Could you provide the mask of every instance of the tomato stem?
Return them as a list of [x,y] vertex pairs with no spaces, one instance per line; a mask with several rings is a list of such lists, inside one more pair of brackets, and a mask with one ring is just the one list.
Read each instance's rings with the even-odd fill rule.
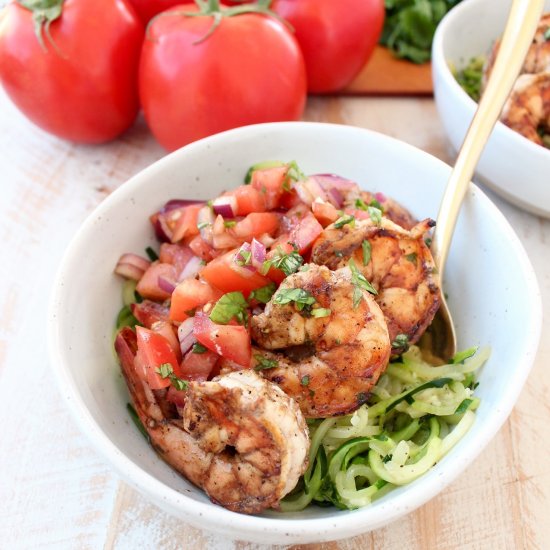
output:
[[43,50],[48,51],[43,36],[44,34],[59,55],[61,53],[52,39],[50,32],[50,27],[51,23],[60,17],[62,13],[63,5],[64,0],[17,0],[20,5],[32,12],[33,16],[34,28],[37,38]]

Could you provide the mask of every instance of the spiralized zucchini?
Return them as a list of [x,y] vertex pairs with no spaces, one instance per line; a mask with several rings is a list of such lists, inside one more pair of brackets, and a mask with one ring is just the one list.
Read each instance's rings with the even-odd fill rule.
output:
[[313,503],[323,506],[334,505],[343,509],[354,509],[368,505],[394,487],[409,483],[430,469],[463,437],[475,420],[475,412],[481,400],[473,395],[476,386],[474,374],[489,357],[489,349],[471,348],[457,354],[449,365],[433,366],[422,360],[419,347],[412,347],[396,361],[391,363],[372,391],[370,400],[351,415],[310,421],[309,425],[311,440],[308,468],[295,490],[281,502],[281,511],[298,511]]

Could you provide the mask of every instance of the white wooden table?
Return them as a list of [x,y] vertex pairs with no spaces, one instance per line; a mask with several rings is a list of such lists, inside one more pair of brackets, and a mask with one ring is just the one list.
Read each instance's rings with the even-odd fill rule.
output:
[[[164,154],[141,121],[119,140],[101,147],[76,146],[48,136],[27,122],[0,92],[0,400],[0,548],[126,548],[259,550],[265,546],[233,541],[189,527],[156,508],[122,482],[94,450],[63,404],[49,365],[46,346],[46,311],[50,290],[57,267],[68,242],[85,217],[107,194],[128,178]],[[550,221],[537,218],[493,197],[521,238],[534,265],[542,289],[546,319],[535,367],[508,422],[471,467],[437,498],[395,524],[360,537],[339,542],[305,546],[300,548],[341,550],[378,548],[411,550],[473,548],[493,549],[550,548],[550,531],[550,355]],[[449,162],[453,160],[432,99],[315,98],[309,101],[305,119],[365,126],[401,138]]]

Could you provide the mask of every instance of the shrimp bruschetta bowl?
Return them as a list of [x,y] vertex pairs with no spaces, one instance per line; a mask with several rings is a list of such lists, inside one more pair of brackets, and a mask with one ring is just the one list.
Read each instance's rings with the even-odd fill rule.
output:
[[[550,0],[545,0],[544,9],[539,28],[512,93],[487,143],[476,169],[476,174],[480,182],[516,206],[543,217],[550,218],[550,147],[550,93]],[[456,5],[445,17],[437,28],[432,47],[432,72],[436,105],[451,145],[457,151],[460,147],[477,107],[476,103],[457,81],[457,74],[477,63],[480,81],[486,81],[499,40],[502,35],[512,1],[472,0]]]
[[[473,185],[464,203],[443,282],[458,332],[459,349],[480,348],[474,358],[456,361],[466,371],[470,360],[485,353],[468,385],[460,413],[472,415],[460,438],[447,410],[445,435],[437,422],[426,418],[424,442],[397,449],[376,425],[382,412],[415,403],[409,388],[397,398],[376,388],[393,380],[390,371],[415,363],[415,345],[399,360],[405,330],[414,344],[418,327],[395,329],[400,312],[391,309],[397,284],[387,285],[370,270],[368,260],[384,250],[384,238],[402,243],[401,268],[421,275],[422,299],[413,299],[427,321],[435,312],[437,275],[425,254],[430,222],[406,229],[394,222],[375,219],[391,196],[420,220],[434,218],[450,168],[439,160],[393,138],[355,127],[309,123],[273,123],[240,128],[198,141],[160,160],[117,189],[87,219],[66,252],[52,295],[49,323],[51,361],[64,395],[85,433],[125,480],[160,507],[189,524],[243,540],[281,544],[336,540],[376,529],[408,513],[438,494],[477,457],[509,415],[535,358],[541,326],[540,298],[534,272],[518,239],[497,208]],[[160,249],[150,217],[172,199],[199,200],[212,209],[212,199],[241,186],[250,167],[275,158],[303,174],[334,174],[376,195],[362,193],[352,199],[354,208],[374,215],[375,222],[358,212],[346,215],[342,189],[328,193],[339,203],[336,221],[327,220],[308,251],[292,248],[269,255],[272,243],[254,239],[254,252],[243,242],[235,244],[236,271],[248,270],[253,278],[300,257],[265,298],[254,300],[250,292],[218,292],[208,304],[185,310],[178,325],[216,322],[223,335],[252,334],[252,349],[245,367],[240,345],[234,355],[225,353],[195,326],[178,341],[186,354],[221,355],[214,378],[187,381],[169,356],[150,373],[163,388],[158,390],[144,372],[136,378],[140,341],[155,338],[150,329],[123,327],[114,340],[115,321],[121,309],[122,278],[113,271],[123,252],[143,256],[145,247]],[[399,483],[399,468],[409,471],[407,457],[417,451],[416,464],[433,458],[423,474]],[[349,432],[345,456],[336,452],[342,445],[319,443],[320,426],[333,439]],[[442,366],[434,387],[457,382],[447,376],[452,366]],[[325,494],[315,482],[330,475],[339,480]],[[343,462],[356,469],[352,488],[341,472]],[[366,482],[372,467],[394,477]],[[128,403],[139,419],[148,441],[130,419]],[[454,433],[453,446],[440,454],[442,442]],[[364,231],[358,246],[347,243],[357,230]],[[375,461],[361,460],[361,453],[370,445]],[[233,231],[243,216],[220,223]],[[335,258],[328,254],[330,240],[339,239]],[[187,392],[182,402],[165,398],[170,393]],[[393,432],[416,429],[410,424],[392,426]],[[298,358],[280,351],[287,346],[299,351]],[[367,427],[362,436],[353,431],[359,424]],[[221,212],[227,219],[227,201],[221,201]],[[402,461],[388,474],[396,456]],[[225,307],[231,293],[229,319]],[[258,266],[251,259],[259,250]],[[315,501],[300,507],[299,501]]]

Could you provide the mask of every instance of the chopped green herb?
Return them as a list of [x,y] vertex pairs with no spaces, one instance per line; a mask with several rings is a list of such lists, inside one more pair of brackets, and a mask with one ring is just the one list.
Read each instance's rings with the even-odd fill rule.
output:
[[454,71],[454,75],[458,83],[469,96],[475,101],[479,101],[481,94],[481,85],[485,60],[483,56],[479,56],[471,59],[467,65],[462,70]]
[[358,307],[362,297],[362,289],[372,294],[376,295],[377,293],[376,289],[372,285],[358,269],[353,259],[350,259],[349,264],[350,269],[352,273],[352,283],[355,287],[353,294],[353,308],[355,309]]
[[159,258],[158,254],[156,252],[152,247],[148,246],[149,247],[146,247],[145,251],[151,262],[158,260]]
[[391,344],[392,349],[395,349],[408,348],[409,340],[408,336],[405,334],[397,334],[393,342]]
[[192,347],[192,352],[198,354],[202,354],[206,352],[207,350],[207,348],[206,347],[199,343],[195,343]]
[[235,263],[240,266],[251,265],[252,251],[240,250],[235,256]]
[[288,166],[288,171],[285,179],[285,183],[287,183],[287,180],[290,179],[294,181],[299,181],[308,179],[307,177],[301,170],[297,165],[296,161],[291,161],[287,164]]
[[267,285],[258,289],[253,290],[250,294],[248,298],[249,302],[254,299],[261,303],[267,304],[273,295],[277,288],[275,283],[271,283]]
[[375,198],[374,198],[370,201],[369,206],[379,209],[383,214],[384,210],[384,209],[380,202]]
[[367,211],[368,206],[361,198],[357,198],[355,202],[355,207],[358,209],[365,211]]
[[305,307],[307,313],[311,313],[311,306],[315,304],[316,302],[315,298],[306,290],[299,288],[292,288],[290,289],[279,289],[274,296],[273,301],[274,304],[283,305],[294,302],[295,306],[298,311],[303,311]]
[[455,354],[451,360],[452,365],[453,364],[464,363],[465,360],[473,356],[477,352],[478,348],[479,347],[472,347]]
[[418,253],[415,252],[405,255],[405,259],[414,264],[417,265],[417,254]]
[[295,250],[287,254],[286,254],[279,248],[275,256],[269,260],[265,260],[260,271],[265,276],[271,267],[274,267],[281,270],[288,276],[298,271],[304,261],[303,257]]
[[240,291],[225,293],[217,302],[210,313],[209,317],[214,323],[223,324],[228,324],[234,317],[240,324],[245,324],[248,317],[247,309],[249,304]]
[[260,354],[255,354],[254,357],[258,364],[253,368],[257,371],[275,368],[278,366],[278,362],[276,360],[270,359]]
[[363,265],[366,266],[370,262],[372,249],[371,244],[368,240],[364,239],[362,243],[363,259]]
[[428,237],[424,239],[424,241],[427,247],[430,248],[432,243],[432,238]]
[[188,389],[188,381],[178,378],[174,373],[173,368],[170,363],[162,363],[155,371],[164,379],[168,378],[173,386],[178,390],[182,391]]
[[316,308],[311,310],[311,315],[316,318],[321,318],[329,316],[331,314],[331,310],[326,308]]
[[310,376],[308,375],[304,375],[301,379],[301,385],[304,386],[308,386],[310,382]]
[[231,228],[235,226],[237,222],[234,220],[225,220],[224,223],[224,227],[229,228]]
[[461,414],[467,411],[470,406],[473,402],[473,400],[468,398],[463,400],[457,408],[455,412],[455,414]]
[[334,227],[337,228],[342,228],[344,225],[349,224],[353,227],[355,221],[355,217],[352,215],[344,215],[334,222]]
[[211,224],[208,222],[200,222],[197,225],[197,229],[198,227],[199,231],[209,226]]
[[367,209],[369,215],[371,219],[375,224],[379,225],[381,222],[382,214],[382,210],[374,206],[368,206]]

